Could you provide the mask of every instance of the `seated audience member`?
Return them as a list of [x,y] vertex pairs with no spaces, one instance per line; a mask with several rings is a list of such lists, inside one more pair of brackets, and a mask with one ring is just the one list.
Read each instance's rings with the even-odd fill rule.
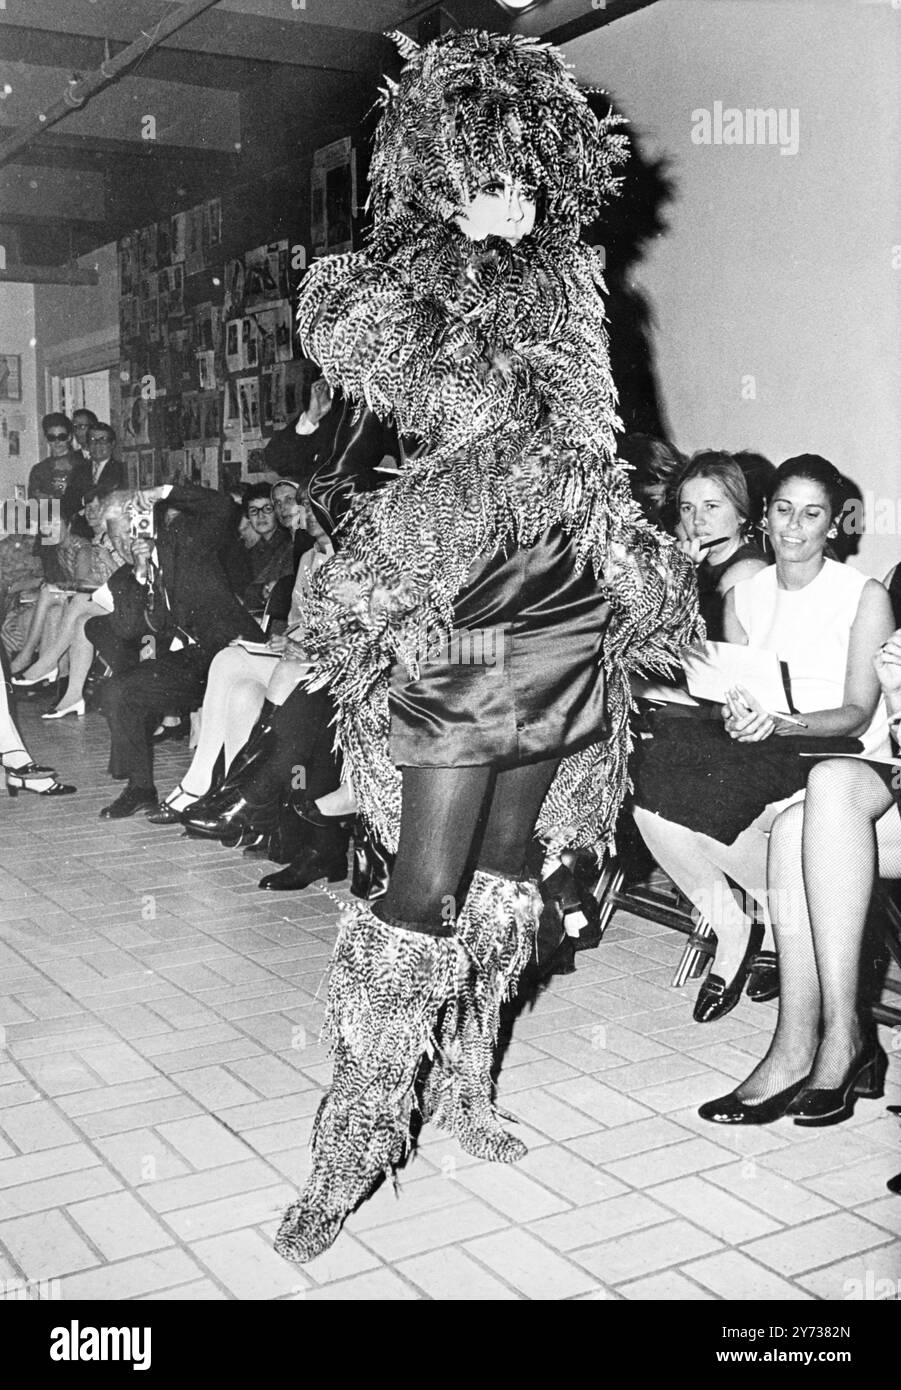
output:
[[279,524],[269,483],[260,483],[249,488],[242,504],[244,513],[259,537],[257,544],[248,552],[253,579],[241,596],[248,610],[256,616],[262,616],[272,588],[279,579],[293,573],[293,541],[289,532]]
[[13,654],[19,651],[27,633],[33,604],[44,580],[43,569],[39,558],[35,553],[33,536],[11,533],[0,540],[0,625],[0,635],[7,654]]
[[74,786],[61,784],[56,780],[53,768],[36,764],[26,749],[20,734],[10,714],[5,681],[0,680],[0,762],[4,768],[7,791],[10,797],[15,798],[22,790],[43,796],[54,797],[71,794],[77,790]]
[[[725,597],[724,624],[725,640],[775,652],[789,667],[792,701],[804,724],[767,712],[748,691],[734,690],[721,714],[731,743],[720,735],[718,721],[673,719],[642,747],[636,770],[635,821],[656,861],[715,928],[718,946],[709,977],[698,995],[694,1016],[701,1023],[720,1017],[735,1007],[762,943],[761,930],[733,897],[726,875],[760,904],[767,903],[766,838],[778,814],[799,794],[813,762],[800,753],[860,748],[873,757],[888,750],[887,724],[872,658],[892,628],[888,594],[880,583],[824,557],[825,547],[845,503],[841,479],[830,463],[812,454],[787,460],[778,470],[765,521],[776,563],[734,586]],[[765,740],[780,740],[764,749],[747,747]]]
[[[237,637],[261,642],[263,632],[230,591],[217,554],[234,511],[230,498],[191,484],[159,487],[139,495],[113,493],[104,506],[104,521],[112,543],[126,562],[93,598],[109,610],[108,618],[91,620],[86,633],[116,673],[104,684],[103,707],[111,732],[110,774],[126,781],[124,792],[100,813],[102,819],[119,819],[159,805],[153,782],[151,731],[165,713],[187,713],[201,705],[209,665],[216,653]],[[137,507],[162,501],[180,514],[174,523],[161,529],[155,540],[131,537],[131,522]],[[133,654],[136,643],[146,659],[129,662],[128,643]]]
[[750,501],[743,471],[728,454],[716,451],[703,451],[694,455],[676,486],[676,512],[685,537],[680,547],[696,566],[700,612],[706,624],[708,640],[723,640],[723,604],[726,593],[740,580],[746,579],[767,566],[767,560],[755,540]]
[[72,451],[72,425],[68,417],[59,412],[51,412],[42,418],[42,427],[49,449],[49,455],[31,468],[28,485],[28,498],[38,501],[41,513],[40,530],[35,542],[35,552],[41,561],[45,579],[51,583],[58,582],[62,577],[58,561],[58,546],[65,532],[62,504],[72,474],[83,461],[81,453]]
[[670,531],[674,530],[674,519],[668,504],[671,490],[685,462],[684,458],[674,447],[663,441],[644,434],[635,433],[624,436],[618,447],[618,457],[621,462],[631,464],[633,471],[629,479],[633,495],[647,518],[662,528]]
[[90,426],[98,424],[98,418],[93,411],[84,406],[73,411],[72,415],[73,437],[73,452],[79,452],[89,464],[91,460],[91,454],[88,441]]
[[[306,664],[289,657],[287,640],[282,634],[270,637],[266,653],[248,651],[238,643],[219,651],[210,667],[202,710],[199,739],[190,769],[150,819],[157,824],[169,824],[182,819],[181,814],[211,789],[213,772],[221,753],[227,773],[239,751],[246,744],[266,702],[282,705],[306,671]],[[299,505],[289,509],[286,496],[278,499],[285,523],[294,525],[305,518],[315,537],[315,545],[301,556],[292,596],[287,628],[297,623],[309,597],[311,576],[332,553],[331,544],[312,514]],[[277,484],[272,491],[286,491]],[[296,485],[288,484],[293,496]]]
[[[85,520],[95,539],[90,544],[71,532],[61,548],[67,573],[71,563],[71,583],[65,588],[55,587],[55,597],[62,604],[59,626],[41,625],[40,614],[36,613],[34,627],[25,646],[13,664],[13,672],[24,672],[13,684],[22,687],[55,678],[64,659],[68,659],[68,680],[66,689],[56,707],[41,717],[50,720],[72,714],[80,717],[85,711],[84,688],[94,657],[94,650],[85,633],[85,626],[93,616],[104,616],[105,610],[93,602],[92,594],[109,580],[122,561],[106,538],[103,519],[103,502],[106,495],[98,488],[88,492],[84,510]],[[54,602],[54,586],[44,586],[37,607]],[[32,659],[39,645],[40,651],[37,661]]]
[[114,457],[116,434],[110,425],[95,419],[90,426],[87,436],[88,456],[77,462],[70,477],[62,503],[63,520],[86,539],[92,539],[82,519],[86,496],[91,489],[97,489],[102,493],[109,493],[126,485],[125,464]]
[[[717,1123],[763,1124],[787,1114],[800,1126],[831,1126],[850,1117],[857,1097],[881,1097],[887,1061],[878,1044],[872,1018],[864,1016],[860,984],[868,910],[877,873],[884,878],[901,878],[901,797],[892,765],[847,758],[818,761],[808,777],[804,803],[793,805],[776,819],[770,838],[770,883],[778,888],[774,921],[781,985],[777,1027],[766,1056],[730,1094],[701,1106],[701,1117]],[[901,712],[901,630],[896,630],[875,654],[874,666],[890,715]]]
[[280,477],[294,479],[305,489],[316,469],[329,458],[334,443],[337,426],[341,415],[341,394],[333,392],[324,378],[320,377],[310,386],[308,401],[303,411],[282,429],[275,431],[264,450],[265,469],[276,472]]

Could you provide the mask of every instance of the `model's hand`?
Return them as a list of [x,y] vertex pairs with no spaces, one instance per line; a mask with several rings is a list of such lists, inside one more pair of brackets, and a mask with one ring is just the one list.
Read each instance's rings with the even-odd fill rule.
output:
[[324,378],[320,378],[311,386],[310,401],[306,413],[307,418],[311,424],[318,426],[321,420],[331,408],[332,402],[332,389]]
[[272,653],[276,655],[280,655],[285,651],[287,640],[284,633],[279,634],[273,634],[268,640],[267,646]]
[[901,691],[901,629],[895,631],[881,647],[874,658],[874,667],[882,689],[887,694],[894,694]]
[[736,687],[727,692],[727,703],[722,710],[726,730],[734,740],[745,742],[761,741],[771,736],[776,728],[776,720],[759,703],[754,697],[741,687]]

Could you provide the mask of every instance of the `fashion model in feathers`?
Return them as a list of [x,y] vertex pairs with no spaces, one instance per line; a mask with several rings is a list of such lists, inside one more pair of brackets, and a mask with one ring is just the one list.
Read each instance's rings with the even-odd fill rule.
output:
[[[599,254],[579,241],[580,230],[615,192],[626,143],[615,115],[598,121],[556,50],[530,39],[469,31],[442,37],[424,48],[399,38],[406,66],[384,92],[371,169],[373,227],[366,250],[314,264],[301,289],[297,323],[305,351],[356,406],[356,441],[310,490],[335,534],[339,554],[320,570],[299,640],[335,699],[338,744],[363,817],[397,857],[385,898],[343,912],[329,986],[328,1022],[335,1041],[335,1074],[314,1126],[312,1176],[278,1232],[277,1249],[291,1260],[306,1261],[332,1244],[346,1215],[408,1150],[412,1106],[449,1128],[468,1152],[506,1163],[524,1155],[524,1145],[502,1127],[492,1103],[491,1070],[500,1012],[533,948],[539,898],[524,863],[536,825],[551,847],[608,845],[626,784],[630,671],[667,669],[697,625],[692,574],[671,543],[643,520],[614,457],[616,397],[609,370]],[[404,444],[401,471],[385,483],[364,446],[368,416],[394,423]],[[480,634],[502,639],[502,659],[480,664],[434,634]]]

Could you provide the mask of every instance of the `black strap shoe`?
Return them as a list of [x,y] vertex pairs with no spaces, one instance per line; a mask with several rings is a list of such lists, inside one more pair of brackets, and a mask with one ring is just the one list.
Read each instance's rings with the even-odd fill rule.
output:
[[736,1006],[746,985],[751,962],[759,950],[764,936],[763,924],[756,922],[751,925],[747,946],[740,967],[728,985],[722,977],[714,973],[709,974],[698,994],[692,1016],[696,1022],[706,1023],[724,1016]]
[[754,1002],[767,1002],[779,996],[779,978],[777,956],[774,951],[760,950],[755,955],[750,966],[746,995]]
[[99,815],[101,819],[112,820],[130,817],[142,810],[154,810],[158,808],[158,796],[155,787],[145,788],[128,786],[115,801],[100,811]]

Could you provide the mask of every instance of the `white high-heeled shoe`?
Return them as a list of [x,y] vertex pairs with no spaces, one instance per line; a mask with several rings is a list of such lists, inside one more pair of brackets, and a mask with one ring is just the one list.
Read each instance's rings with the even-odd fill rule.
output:
[[74,715],[77,717],[84,717],[86,709],[85,701],[83,697],[72,705],[64,708],[58,707],[41,715],[42,719],[47,720],[61,719],[69,715]]
[[50,684],[58,679],[58,667],[54,667],[52,671],[43,676],[31,679],[27,679],[19,676],[12,676],[11,681],[12,685],[18,687],[27,687],[46,683]]

